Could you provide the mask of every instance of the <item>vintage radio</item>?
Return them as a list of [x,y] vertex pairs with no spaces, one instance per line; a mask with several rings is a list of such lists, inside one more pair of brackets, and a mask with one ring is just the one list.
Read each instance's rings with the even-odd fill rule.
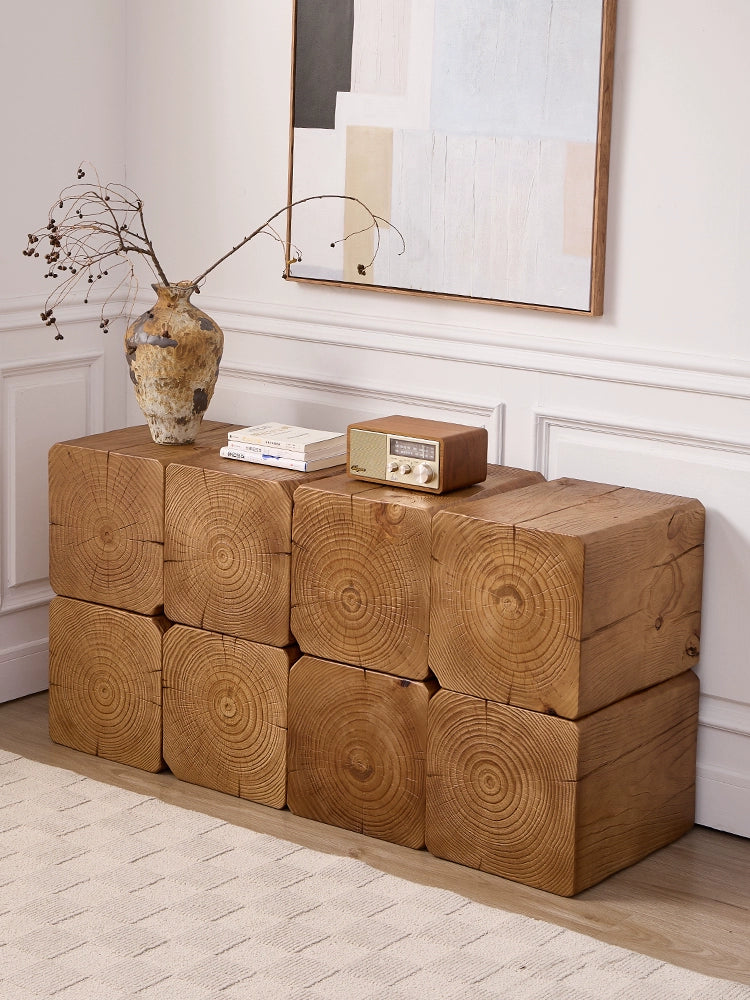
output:
[[367,481],[441,494],[486,480],[488,431],[484,428],[398,415],[350,424],[347,431],[347,468],[350,476]]

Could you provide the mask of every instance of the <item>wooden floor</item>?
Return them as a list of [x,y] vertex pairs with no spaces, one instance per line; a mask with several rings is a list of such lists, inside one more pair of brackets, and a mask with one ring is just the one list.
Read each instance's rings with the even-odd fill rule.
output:
[[0,747],[37,761],[61,767],[110,783],[318,850],[359,858],[380,870],[418,882],[443,887],[485,904],[537,918],[710,975],[750,984],[750,841],[697,826],[678,842],[572,899],[565,899],[437,859],[423,851],[414,851],[316,823],[279,811],[178,781],[168,772],[154,775],[55,745],[49,740],[47,728],[47,693],[0,705]]

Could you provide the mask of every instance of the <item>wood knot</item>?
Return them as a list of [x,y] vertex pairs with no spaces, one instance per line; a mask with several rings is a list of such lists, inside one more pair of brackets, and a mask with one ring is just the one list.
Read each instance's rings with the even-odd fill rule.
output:
[[348,771],[357,781],[364,782],[368,780],[374,773],[374,769],[366,757],[356,754],[351,756],[346,766]]
[[115,532],[109,524],[104,524],[99,531],[99,539],[103,548],[108,549],[113,549],[115,542]]
[[491,596],[497,605],[501,616],[505,618],[518,619],[523,615],[525,607],[525,600],[517,588],[510,584],[505,584],[494,588],[491,592]]
[[237,707],[235,702],[230,696],[224,696],[221,700],[219,708],[220,708],[220,712],[224,719],[231,719],[237,714]]
[[358,589],[352,584],[344,588],[341,594],[341,602],[346,612],[350,614],[358,612],[362,606],[363,602],[362,597]]
[[377,503],[375,507],[375,522],[383,533],[389,537],[398,537],[400,526],[406,515],[406,509],[398,504],[392,503]]
[[685,651],[687,655],[692,658],[698,658],[700,650],[700,641],[699,636],[694,633],[693,632],[686,642]]

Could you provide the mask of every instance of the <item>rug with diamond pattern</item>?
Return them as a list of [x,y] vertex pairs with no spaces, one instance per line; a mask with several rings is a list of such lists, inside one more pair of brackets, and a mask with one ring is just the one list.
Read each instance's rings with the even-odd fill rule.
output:
[[540,921],[487,907],[442,889],[418,885],[378,871],[357,860],[324,854],[0,750],[0,1000],[125,1000],[500,1000],[750,1000],[750,987],[702,976]]

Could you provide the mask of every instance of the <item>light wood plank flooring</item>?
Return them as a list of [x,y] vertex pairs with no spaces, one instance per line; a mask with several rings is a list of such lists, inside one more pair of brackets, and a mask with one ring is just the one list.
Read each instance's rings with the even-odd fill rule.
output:
[[707,974],[750,984],[750,841],[698,826],[676,843],[572,899],[565,899],[437,859],[425,852],[407,849],[296,817],[287,811],[279,811],[181,782],[168,772],[154,775],[58,746],[50,741],[47,728],[47,693],[0,705],[0,747],[31,759],[67,769],[184,807],[321,851],[357,857],[379,869],[413,881],[443,887],[490,906],[531,916]]

